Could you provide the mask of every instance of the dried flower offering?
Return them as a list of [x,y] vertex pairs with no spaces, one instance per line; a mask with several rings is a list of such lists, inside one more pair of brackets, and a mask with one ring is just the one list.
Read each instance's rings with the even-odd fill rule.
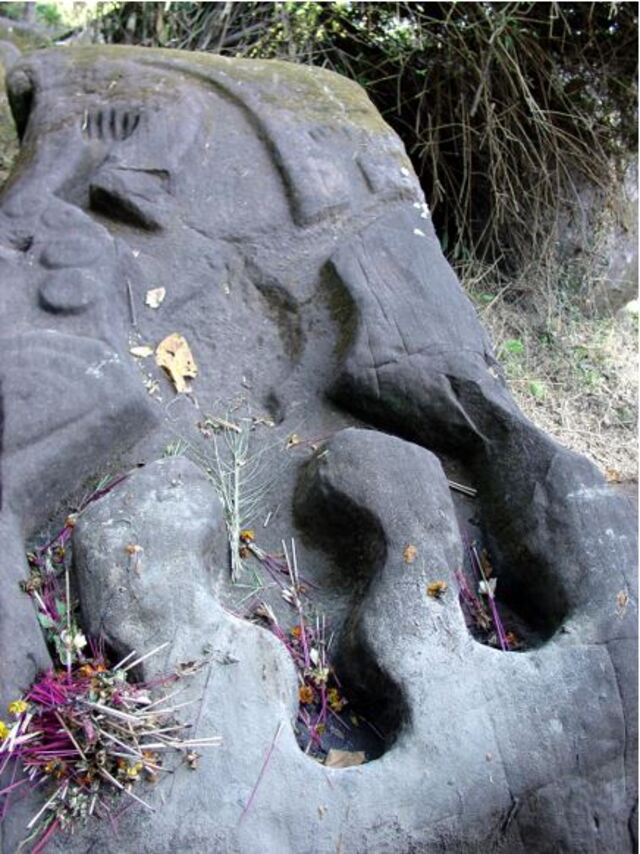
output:
[[[28,554],[32,577],[21,586],[36,604],[38,618],[57,664],[48,671],[39,675],[27,694],[8,703],[8,721],[0,721],[0,778],[11,781],[0,792],[0,822],[24,789],[39,789],[45,798],[42,806],[28,821],[24,844],[33,844],[33,851],[42,851],[57,831],[72,831],[92,817],[109,818],[120,798],[130,799],[150,810],[154,809],[141,794],[145,785],[157,783],[180,763],[195,771],[200,756],[195,750],[220,745],[220,737],[185,738],[188,725],[175,718],[176,709],[188,704],[175,704],[161,691],[182,676],[176,672],[149,685],[131,680],[132,669],[169,645],[165,643],[140,656],[133,651],[114,666],[109,663],[100,644],[88,641],[78,624],[70,591],[69,569],[71,516],[60,533],[45,546]],[[105,493],[97,491],[89,500]]]

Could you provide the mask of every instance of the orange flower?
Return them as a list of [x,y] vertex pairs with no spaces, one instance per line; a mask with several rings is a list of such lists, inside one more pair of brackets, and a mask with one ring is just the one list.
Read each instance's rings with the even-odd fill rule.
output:
[[442,580],[437,580],[427,585],[426,592],[429,597],[437,599],[442,597],[446,591],[448,587],[447,583]]
[[314,700],[314,692],[310,685],[304,684],[299,689],[299,701],[303,704],[311,704]]
[[291,635],[296,638],[300,638],[302,633],[301,629],[299,625],[295,625],[291,630]]
[[107,668],[103,663],[92,664],[90,663],[86,663],[79,667],[78,670],[79,674],[85,677],[90,677],[98,673],[106,672]]

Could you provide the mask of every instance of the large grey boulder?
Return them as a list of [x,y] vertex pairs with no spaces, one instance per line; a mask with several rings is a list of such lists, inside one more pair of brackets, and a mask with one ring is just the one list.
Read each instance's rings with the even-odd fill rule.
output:
[[[49,658],[29,602],[19,589],[25,545],[82,492],[88,477],[133,468],[126,480],[80,515],[74,539],[76,579],[85,627],[122,652],[171,640],[164,658],[144,665],[145,676],[205,655],[208,664],[184,690],[199,700],[198,731],[221,734],[223,747],[148,796],[159,809],[153,816],[127,810],[118,837],[97,821],[72,838],[59,837],[53,850],[153,851],[382,852],[626,852],[634,849],[637,752],[635,522],[631,506],[588,461],[564,449],[525,419],[513,402],[476,315],[442,254],[417,180],[401,145],[357,85],[320,69],[142,49],[65,47],[16,61],[8,75],[10,101],[22,143],[21,155],[0,200],[0,299],[2,307],[2,531],[7,561],[0,616],[2,703],[26,688]],[[231,585],[223,509],[212,482],[216,463],[207,414],[243,425],[256,456],[261,499],[248,522],[268,551],[295,535],[301,568],[336,633],[336,665],[355,696],[377,713],[386,738],[378,757],[360,767],[330,770],[304,755],[295,740],[296,680],[285,650],[269,633],[237,617],[247,591]],[[531,630],[528,650],[507,654],[480,644],[469,635],[454,590],[470,517],[481,528],[495,565],[500,603]],[[190,394],[178,394],[160,369],[129,351],[178,331],[187,339],[199,368]],[[0,825],[3,851],[14,851],[39,803],[34,794]],[[476,485],[477,501],[452,500],[446,476]],[[277,731],[277,743],[250,809],[243,813]],[[450,585],[442,600],[425,595],[435,577]],[[269,588],[262,592],[285,621],[287,605]],[[159,457],[186,439],[190,458]],[[148,289],[167,292],[158,309],[144,304]],[[410,542],[419,558],[408,566],[401,555]],[[126,548],[139,544],[140,563],[133,566]]]

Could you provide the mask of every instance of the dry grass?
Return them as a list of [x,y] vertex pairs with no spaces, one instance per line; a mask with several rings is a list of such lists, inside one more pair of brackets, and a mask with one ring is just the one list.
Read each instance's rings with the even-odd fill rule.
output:
[[603,470],[615,470],[623,480],[637,480],[638,352],[638,317],[628,313],[593,316],[584,312],[584,295],[588,282],[580,291],[572,290],[566,280],[567,272],[557,265],[547,265],[507,283],[500,281],[490,268],[481,272],[467,269],[463,275],[466,287],[478,309],[481,320],[488,329],[514,395],[521,408],[533,422],[556,437],[564,445],[587,455]]

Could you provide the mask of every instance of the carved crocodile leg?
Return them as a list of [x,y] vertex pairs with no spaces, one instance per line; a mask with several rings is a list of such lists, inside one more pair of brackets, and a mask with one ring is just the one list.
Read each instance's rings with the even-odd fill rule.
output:
[[[337,249],[329,264],[336,298],[341,299],[351,342],[331,395],[345,407],[376,424],[410,438],[429,448],[443,450],[465,461],[473,471],[483,523],[495,558],[502,595],[519,607],[542,634],[549,638],[562,627],[558,644],[605,644],[613,661],[628,717],[629,732],[625,745],[628,772],[633,768],[638,745],[635,725],[636,661],[633,626],[637,611],[634,575],[636,548],[636,523],[629,500],[612,492],[597,469],[585,459],[565,449],[532,425],[520,412],[505,387],[483,331],[470,304],[444,258],[430,222],[408,204],[383,217]],[[616,606],[618,593],[628,602],[622,615]]]
[[[447,482],[436,456],[414,445],[373,431],[350,429],[338,433],[309,464],[299,483],[297,502],[299,525],[312,534],[317,545],[331,553],[341,570],[353,578],[357,595],[342,638],[338,661],[345,683],[384,702],[387,726],[395,726],[397,741],[384,758],[391,789],[416,761],[423,763],[431,797],[437,799],[450,786],[465,796],[465,810],[480,810],[484,822],[511,851],[522,851],[518,827],[526,826],[530,813],[556,822],[574,797],[583,813],[570,830],[590,839],[593,829],[592,810],[601,815],[623,846],[626,836],[626,808],[621,755],[625,737],[623,708],[614,670],[605,648],[598,644],[565,645],[555,640],[532,652],[505,654],[476,643],[467,633],[455,591],[454,571],[461,565],[462,549]],[[444,580],[450,589],[441,599],[429,598],[425,586],[436,580]],[[578,787],[563,790],[555,781],[575,779]],[[528,828],[526,852],[535,851],[535,837]],[[405,560],[407,544],[414,547],[410,564]],[[504,809],[505,794],[513,809]]]

